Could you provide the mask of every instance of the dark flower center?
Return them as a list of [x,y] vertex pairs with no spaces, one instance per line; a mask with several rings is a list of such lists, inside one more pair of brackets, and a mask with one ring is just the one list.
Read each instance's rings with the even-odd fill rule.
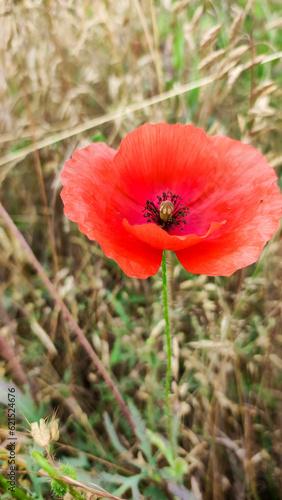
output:
[[[155,223],[163,229],[167,231],[170,229],[174,229],[176,226],[180,226],[186,224],[185,218],[189,212],[189,208],[182,204],[183,199],[179,196],[171,193],[171,191],[162,192],[162,196],[157,196],[157,201],[147,200],[145,205],[144,214],[144,218],[147,218],[147,223]],[[183,230],[183,227],[180,228]]]

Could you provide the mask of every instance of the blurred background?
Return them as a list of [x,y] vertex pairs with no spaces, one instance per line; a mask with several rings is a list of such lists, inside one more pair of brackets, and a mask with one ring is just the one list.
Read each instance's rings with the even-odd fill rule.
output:
[[[282,291],[281,228],[264,250],[257,263],[227,278],[190,275],[171,254],[169,266],[171,315],[173,339],[173,379],[171,400],[178,442],[179,463],[172,463],[160,443],[148,441],[144,426],[165,444],[167,437],[163,402],[165,379],[164,329],[160,274],[143,281],[126,277],[115,262],[106,258],[97,243],[91,242],[64,215],[60,197],[61,185],[59,177],[62,167],[75,150],[97,140],[117,149],[122,137],[145,122],[191,123],[205,129],[208,135],[223,134],[255,145],[274,167],[282,187],[281,108],[282,14],[277,0],[246,1],[150,0],[89,1],[61,0],[2,1],[0,7],[0,191],[2,203],[98,355],[131,408],[139,430],[139,439],[133,434],[113,396],[61,314],[60,308],[32,265],[19,242],[0,216],[0,317],[1,429],[0,466],[7,471],[6,441],[7,435],[7,387],[17,388],[17,486],[25,496],[15,498],[52,499],[49,482],[35,473],[39,468],[30,455],[34,446],[23,413],[30,423],[52,415],[55,409],[60,420],[60,442],[65,446],[53,445],[57,461],[74,466],[78,479],[95,483],[122,497],[131,499],[280,500],[282,488]],[[1,480],[2,498],[13,498]]]

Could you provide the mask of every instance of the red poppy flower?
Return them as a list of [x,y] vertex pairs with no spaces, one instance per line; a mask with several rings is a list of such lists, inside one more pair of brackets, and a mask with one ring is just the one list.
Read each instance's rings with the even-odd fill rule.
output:
[[115,260],[128,276],[145,278],[156,273],[160,267],[163,249],[174,250],[179,260],[190,273],[213,275],[230,275],[238,269],[255,262],[265,244],[277,230],[281,213],[282,197],[276,184],[277,178],[275,172],[258,150],[251,146],[222,136],[207,137],[204,131],[191,125],[170,125],[161,123],[155,125],[145,124],[125,137],[122,141],[118,152],[103,143],[96,143],[75,152],[71,160],[66,162],[61,177],[64,187],[62,193],[66,216],[78,223],[81,231],[100,244],[106,256]]

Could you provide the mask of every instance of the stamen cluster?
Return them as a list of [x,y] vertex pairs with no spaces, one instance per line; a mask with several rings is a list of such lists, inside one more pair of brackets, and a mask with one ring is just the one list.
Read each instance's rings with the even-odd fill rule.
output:
[[[187,223],[185,219],[189,212],[189,208],[182,204],[183,200],[180,196],[174,194],[170,191],[162,192],[162,196],[157,196],[157,203],[155,203],[151,200],[147,200],[145,205],[144,214],[144,218],[147,218],[147,223],[154,223],[159,226],[163,229],[167,231],[170,229],[174,229],[174,227],[183,225]],[[173,209],[171,209],[171,204],[173,205]],[[183,230],[183,227],[180,228]],[[170,203],[163,203],[168,202]]]

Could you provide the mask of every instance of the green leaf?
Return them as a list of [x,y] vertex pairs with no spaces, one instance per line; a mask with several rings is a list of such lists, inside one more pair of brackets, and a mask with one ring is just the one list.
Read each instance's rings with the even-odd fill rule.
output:
[[92,142],[96,143],[98,142],[102,142],[107,143],[106,138],[102,132],[98,131],[92,138]]
[[130,318],[127,313],[121,301],[114,295],[109,291],[106,295],[109,299],[111,305],[116,313],[123,321],[128,328],[130,328]]
[[148,460],[150,465],[155,465],[155,461],[152,454],[151,449],[151,445],[150,441],[147,437],[146,431],[146,427],[139,412],[135,406],[130,400],[128,403],[133,419],[134,422],[136,426],[136,434],[139,439],[141,444],[139,446],[140,450],[143,451],[146,456]]
[[115,448],[119,453],[123,453],[126,452],[126,448],[122,446],[119,440],[113,425],[109,416],[107,412],[105,412],[103,416],[106,429],[108,433],[112,443]]
[[31,497],[25,493],[16,486],[14,488],[13,487],[14,491],[9,490],[10,487],[11,489],[11,485],[9,481],[1,474],[0,475],[0,484],[4,490],[10,494],[11,494],[11,498],[14,498],[18,500],[32,500],[32,497]]
[[75,470],[71,465],[67,464],[61,464],[59,468],[63,475],[69,476],[71,478],[75,480],[77,480],[77,476]]
[[143,491],[144,497],[148,500],[152,500],[156,499],[161,500],[167,500],[167,497],[163,491],[159,489],[156,485],[150,485],[149,487],[145,488],[144,493]]
[[172,450],[171,450],[168,442],[162,437],[158,434],[151,431],[151,430],[147,429],[146,431],[149,438],[152,444],[154,444],[163,454],[166,458],[170,465],[173,465],[173,459]]
[[144,474],[140,474],[138,475],[133,476],[126,478],[124,478],[123,484],[115,491],[115,495],[118,496],[124,495],[122,494],[129,489],[131,489],[132,493],[133,500],[138,500],[140,497],[140,493],[138,488],[138,484],[142,478],[143,480]]
[[[188,465],[186,461],[182,458],[181,457],[177,457],[173,462],[172,466],[163,468],[161,471],[161,473],[165,472],[172,478],[176,481],[181,482],[182,482],[183,478],[183,477],[188,471]],[[164,477],[166,477],[166,474],[164,474]]]

